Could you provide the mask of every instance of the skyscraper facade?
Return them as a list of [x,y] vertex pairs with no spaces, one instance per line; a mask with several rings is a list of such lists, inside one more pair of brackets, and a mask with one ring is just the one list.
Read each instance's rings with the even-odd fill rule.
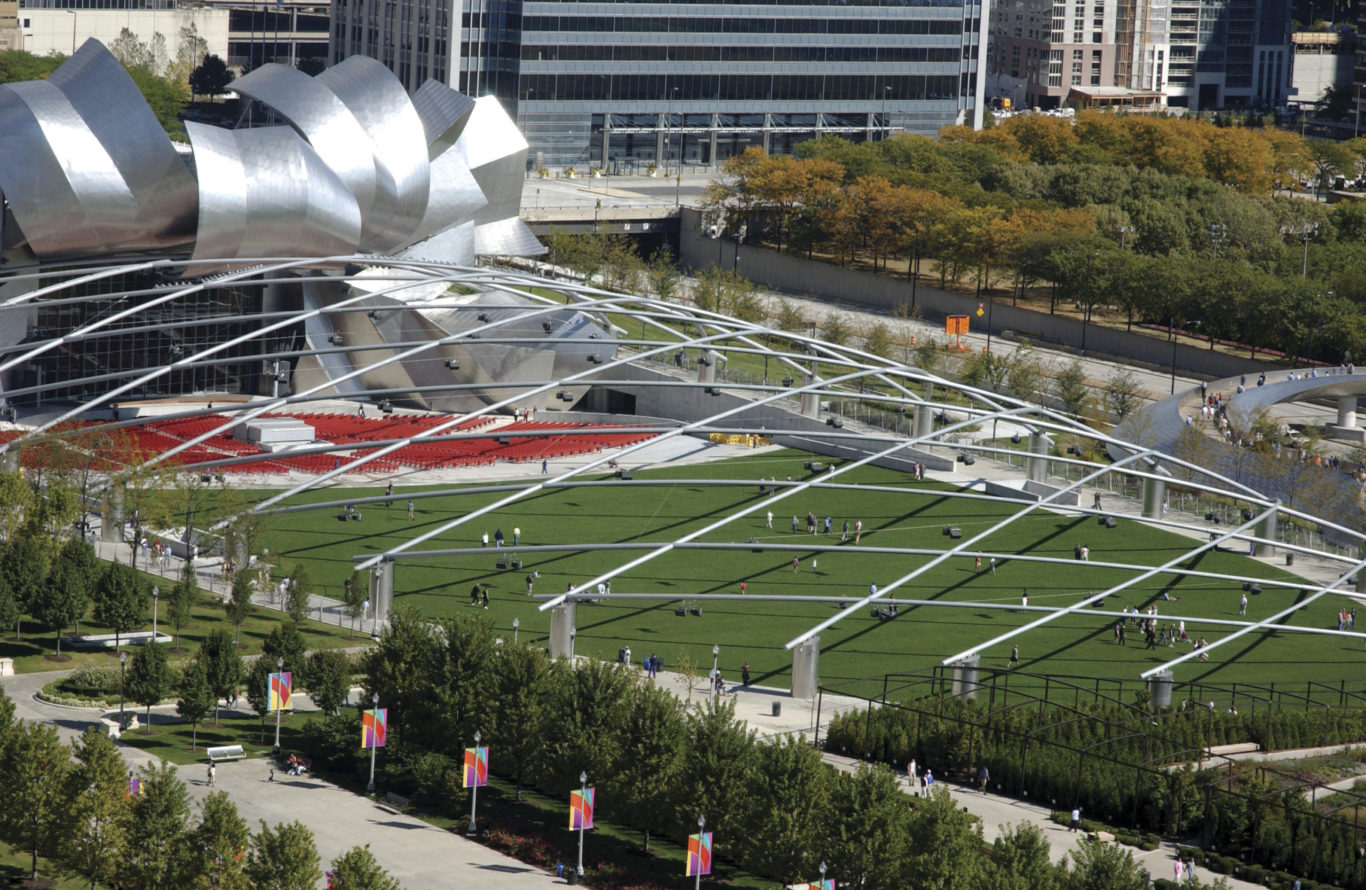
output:
[[[496,95],[527,134],[533,165],[613,168],[655,166],[663,170],[718,163],[754,144],[779,153],[821,133],[876,140],[898,130],[931,134],[946,124],[980,125],[985,83],[982,65],[989,5],[976,0],[784,0],[780,2],[731,4],[662,0],[635,2],[564,0],[470,0],[460,8],[432,0],[335,0],[332,60],[361,52],[383,60],[409,86],[435,76],[471,95]],[[451,23],[459,22],[459,40],[451,40]]]
[[1002,0],[993,15],[988,85],[992,95],[1008,97],[1017,105],[1051,108],[1064,104],[1072,88],[1111,87],[1164,93],[1167,105],[1195,110],[1231,107],[1271,107],[1284,103],[1291,76],[1290,11],[1287,0]]

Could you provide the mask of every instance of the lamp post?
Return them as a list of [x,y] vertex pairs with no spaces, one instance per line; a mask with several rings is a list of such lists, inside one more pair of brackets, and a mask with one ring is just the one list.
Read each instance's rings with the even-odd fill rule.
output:
[[1201,324],[1200,320],[1194,320],[1186,322],[1178,330],[1174,324],[1174,316],[1169,326],[1172,328],[1172,344],[1171,377],[1171,394],[1175,393],[1176,367],[1176,359],[1177,343],[1179,332],[1189,326],[1194,326],[1198,328]]
[[[478,785],[476,781],[471,787],[471,806],[470,819],[466,832],[467,836],[474,837],[477,833],[476,810]],[[481,742],[481,732],[476,730],[473,736],[476,750]]]
[[1318,229],[1318,223],[1306,221],[1301,224],[1299,233],[1299,237],[1303,244],[1302,265],[1302,278],[1307,277],[1307,268],[1308,246],[1311,240],[1316,236]]
[[[375,790],[375,779],[374,781],[377,744],[374,744],[379,740],[373,735],[378,731],[372,727],[371,750],[371,757],[369,779],[367,785],[367,794],[373,794]],[[377,716],[379,696],[377,692],[372,694],[372,704]]]
[[821,890],[825,890],[825,886],[824,883],[827,870],[827,865],[825,861],[821,861],[818,867],[818,869],[820,876],[820,882]]
[[715,706],[718,669],[719,649],[719,644],[714,644],[712,652],[713,656],[713,668],[711,674],[711,700],[714,707]]
[[[581,878],[584,874],[583,860],[584,830],[583,824],[585,820],[581,820],[579,832],[578,860],[576,870],[576,874]],[[586,788],[587,776],[586,772],[581,771],[580,775],[581,789],[581,802],[586,796]]]
[[382,580],[382,574],[384,570],[384,566],[382,563],[374,568],[374,601],[372,604],[372,642],[379,642],[378,620],[379,608],[379,600],[382,594],[383,581]]
[[119,652],[120,672],[120,714],[119,723],[120,733],[125,727],[125,715],[124,682],[125,669],[127,658],[127,652],[124,650]]
[[[704,832],[706,820],[704,815],[699,815],[698,819],[699,837],[701,841],[700,834],[701,836]],[[695,876],[695,890],[700,890],[701,867],[699,862],[699,867],[696,875]]]
[[77,13],[73,8],[64,10],[73,16],[72,23],[72,48],[71,52],[74,57],[76,51],[77,29]]
[[512,624],[514,631],[514,645],[516,645],[517,641],[519,626],[519,619],[514,617]]
[[882,98],[882,108],[878,141],[885,141],[889,129],[887,115],[887,103],[892,89],[891,85],[885,85]]
[[[277,757],[281,754],[280,733],[281,713],[283,709],[283,696],[281,695],[276,697],[276,715],[277,715],[273,748],[273,756]],[[277,658],[277,673],[282,673],[283,669],[284,660],[281,656]]]
[[158,637],[157,627],[159,598],[159,587],[154,585],[152,591],[154,602],[154,622],[152,643],[156,644]]

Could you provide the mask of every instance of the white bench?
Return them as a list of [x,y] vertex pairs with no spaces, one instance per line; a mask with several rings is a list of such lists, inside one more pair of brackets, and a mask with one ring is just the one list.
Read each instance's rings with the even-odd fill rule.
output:
[[247,757],[242,745],[229,745],[225,746],[208,747],[206,754],[209,760],[213,763],[240,760]]
[[1210,748],[1209,751],[1212,756],[1245,754],[1258,752],[1260,748],[1258,744],[1254,742],[1247,742],[1243,743],[1234,743],[1222,745],[1217,745]]

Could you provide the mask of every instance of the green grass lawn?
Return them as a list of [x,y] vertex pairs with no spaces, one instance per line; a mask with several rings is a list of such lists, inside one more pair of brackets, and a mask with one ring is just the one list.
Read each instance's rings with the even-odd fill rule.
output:
[[[613,593],[662,592],[701,602],[703,616],[676,617],[676,602],[620,601],[578,607],[577,652],[615,658],[619,646],[630,645],[637,659],[655,652],[673,666],[683,653],[709,668],[712,644],[721,646],[720,666],[733,679],[747,661],[757,682],[788,685],[791,659],[783,644],[836,611],[835,603],[705,601],[710,593],[737,593],[743,579],[750,594],[862,596],[873,582],[881,587],[931,561],[932,555],[877,553],[872,547],[941,549],[949,544],[941,529],[953,523],[969,537],[989,529],[1018,507],[954,496],[949,487],[870,467],[839,479],[862,488],[809,492],[774,505],[774,528],[763,527],[770,500],[741,479],[805,477],[803,453],[784,451],[697,466],[676,466],[636,473],[636,480],[680,480],[675,484],[649,486],[621,484],[543,491],[426,542],[421,549],[477,547],[482,532],[522,530],[524,570],[498,570],[493,549],[465,555],[402,560],[396,571],[396,600],[432,617],[476,610],[510,638],[515,617],[522,637],[545,638],[550,620],[525,593],[525,574],[537,570],[536,593],[556,593],[734,512],[743,516],[703,536],[703,541],[758,544],[733,550],[674,550],[615,577]],[[1003,557],[994,575],[964,556],[943,562],[898,588],[898,595],[912,599],[1016,604],[1027,587],[1031,605],[1067,605],[1133,577],[1132,570],[1105,567],[1106,561],[1158,565],[1190,550],[1194,541],[1126,519],[1110,531],[1089,520],[1036,511],[985,539],[982,549],[1018,557],[1053,557],[1056,564]],[[854,682],[862,692],[880,690],[884,673],[929,670],[949,656],[1040,616],[1007,609],[906,607],[895,621],[879,622],[864,611],[822,633],[820,675],[826,684]],[[306,563],[314,580],[338,585],[359,554],[380,552],[501,496],[484,492],[419,499],[414,520],[406,519],[406,491],[396,491],[394,506],[368,505],[363,524],[334,522],[330,511],[286,513],[275,520],[270,551]],[[1347,639],[1269,632],[1253,635],[1177,671],[1177,680],[1216,683],[1354,679],[1362,648]],[[1017,637],[1023,672],[1127,679],[1187,649],[1146,650],[1136,632],[1124,648],[1113,643],[1113,619],[1078,613]],[[1215,640],[1231,631],[1198,622],[1200,618],[1238,618],[1239,580],[1184,578],[1164,572],[1109,598],[1107,608],[1159,606],[1161,616],[1187,616],[1187,633]],[[1189,569],[1283,581],[1250,598],[1249,616],[1268,615],[1298,599],[1301,582],[1288,572],[1221,550],[1194,558]],[[1298,614],[1293,623],[1334,627],[1339,601],[1329,596]],[[832,536],[805,534],[806,512],[833,516]],[[862,545],[838,543],[843,520],[864,521]],[[487,583],[492,599],[488,612],[469,606],[469,588]],[[1006,667],[1011,641],[984,652],[983,667]],[[601,542],[647,545],[638,551],[584,551],[578,545]],[[380,492],[334,489],[305,497],[329,501]],[[1090,563],[1073,562],[1073,547],[1089,546]],[[801,534],[791,534],[792,514],[799,515]],[[552,551],[527,550],[526,544],[563,547]],[[1180,601],[1160,601],[1164,592]]]
[[[31,856],[0,841],[0,886],[25,886],[31,872]],[[50,887],[54,890],[84,890],[90,886],[89,880],[81,877],[48,859],[40,857],[38,866],[39,884],[33,886]]]
[[[187,723],[158,723],[123,733],[122,740],[125,744],[142,749],[166,761],[179,765],[207,763],[206,748],[215,746],[243,745],[249,760],[268,758],[273,748],[276,718],[272,715],[263,720],[245,707],[237,712],[229,708],[220,708],[216,719],[212,711],[196,728]],[[321,719],[320,713],[283,714],[281,721],[281,745],[286,750],[298,750],[297,735],[308,719]],[[141,721],[145,711],[135,706],[129,710],[136,712]]]
[[[12,634],[0,639],[0,657],[14,658],[16,672],[23,673],[88,667],[117,666],[117,653],[112,649],[100,651],[76,651],[63,643],[61,661],[56,658],[56,634],[54,630],[31,620],[22,622],[22,639],[15,639]],[[177,639],[169,645],[172,659],[190,659],[213,630],[222,629],[237,635],[237,630],[227,618],[223,606],[215,595],[202,591],[200,603]],[[238,638],[242,655],[260,654],[263,642],[282,619],[283,612],[254,606],[251,616],[242,624]],[[350,629],[308,620],[301,627],[308,649],[347,647],[368,644],[368,635],[350,633]],[[112,634],[112,629],[100,625],[87,617],[80,625],[81,634]],[[174,634],[175,630],[166,620],[166,604],[163,595],[157,627],[160,632]],[[149,586],[154,583],[166,588],[171,585],[167,580],[145,575]],[[149,605],[143,630],[152,630],[151,599]],[[73,629],[67,627],[62,634],[69,635]]]

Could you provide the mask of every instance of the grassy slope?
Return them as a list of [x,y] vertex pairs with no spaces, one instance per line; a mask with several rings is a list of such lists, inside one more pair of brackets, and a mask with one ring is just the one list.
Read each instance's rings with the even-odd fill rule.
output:
[[[541,492],[423,544],[423,549],[476,546],[480,533],[521,526],[524,544],[574,544],[578,542],[663,543],[737,510],[745,516],[703,537],[706,541],[800,544],[798,573],[792,572],[792,551],[673,551],[615,578],[613,592],[669,592],[688,600],[719,592],[736,592],[744,579],[749,593],[861,596],[872,582],[884,586],[928,561],[929,557],[876,554],[868,546],[941,548],[943,525],[956,524],[970,537],[1006,517],[1007,506],[947,496],[948,488],[869,467],[847,481],[898,486],[899,491],[813,491],[776,504],[773,530],[762,527],[768,502],[752,485],[610,486]],[[1126,579],[1132,572],[1100,565],[1108,559],[1157,565],[1190,549],[1192,541],[1127,520],[1111,531],[1087,521],[1037,511],[984,541],[984,550],[1063,558],[1063,565],[1004,560],[995,574],[975,572],[968,558],[945,561],[898,589],[907,598],[1017,603],[1022,588],[1029,587],[1032,605],[1065,605]],[[703,602],[703,617],[675,617],[673,602],[620,602],[579,608],[577,651],[614,657],[618,646],[630,644],[636,659],[655,652],[672,665],[683,651],[708,667],[712,644],[721,645],[721,669],[733,677],[747,660],[758,682],[787,683],[791,659],[782,644],[833,612],[833,604]],[[494,552],[401,561],[396,576],[397,599],[435,617],[469,608],[470,585],[488,584],[493,602],[485,615],[506,635],[518,617],[522,635],[545,637],[550,621],[525,594],[525,571],[539,570],[536,593],[556,593],[645,552],[577,552],[572,549],[549,553],[523,551],[524,571],[498,571]],[[895,622],[879,623],[865,613],[843,621],[822,634],[821,678],[828,683],[931,668],[944,657],[1036,618],[1010,611],[926,608],[906,609]],[[487,493],[420,499],[411,523],[397,491],[393,508],[371,505],[362,524],[337,524],[328,512],[287,514],[277,522],[271,552],[307,562],[314,580],[338,585],[357,554],[381,551],[495,498]],[[1250,636],[1205,663],[1182,666],[1177,679],[1250,682],[1347,679],[1358,648],[1347,640],[1269,633]],[[1135,636],[1126,648],[1112,644],[1112,620],[1078,614],[1019,637],[1023,670],[1128,679],[1184,649],[1147,652]],[[1158,603],[1162,615],[1236,618],[1240,583],[1157,575],[1109,600],[1108,607],[1146,606],[1167,589],[1182,601]],[[637,473],[636,479],[804,479],[800,452],[780,452],[712,464]],[[1299,583],[1293,576],[1226,551],[1199,557],[1199,570],[1280,578],[1288,584],[1251,598],[1249,616],[1267,615],[1299,597]],[[809,548],[836,544],[845,518],[864,521],[863,547],[820,554]],[[1330,598],[1296,617],[1296,623],[1333,626],[1338,603]],[[835,535],[805,535],[806,511],[834,517]],[[1004,667],[1011,646],[1007,643],[985,653],[983,666]],[[1229,632],[1188,622],[1188,632],[1214,640]],[[1091,547],[1091,565],[1071,562],[1072,548],[1079,543]],[[792,513],[801,516],[803,534],[790,534]],[[325,499],[347,497],[333,489]]]

